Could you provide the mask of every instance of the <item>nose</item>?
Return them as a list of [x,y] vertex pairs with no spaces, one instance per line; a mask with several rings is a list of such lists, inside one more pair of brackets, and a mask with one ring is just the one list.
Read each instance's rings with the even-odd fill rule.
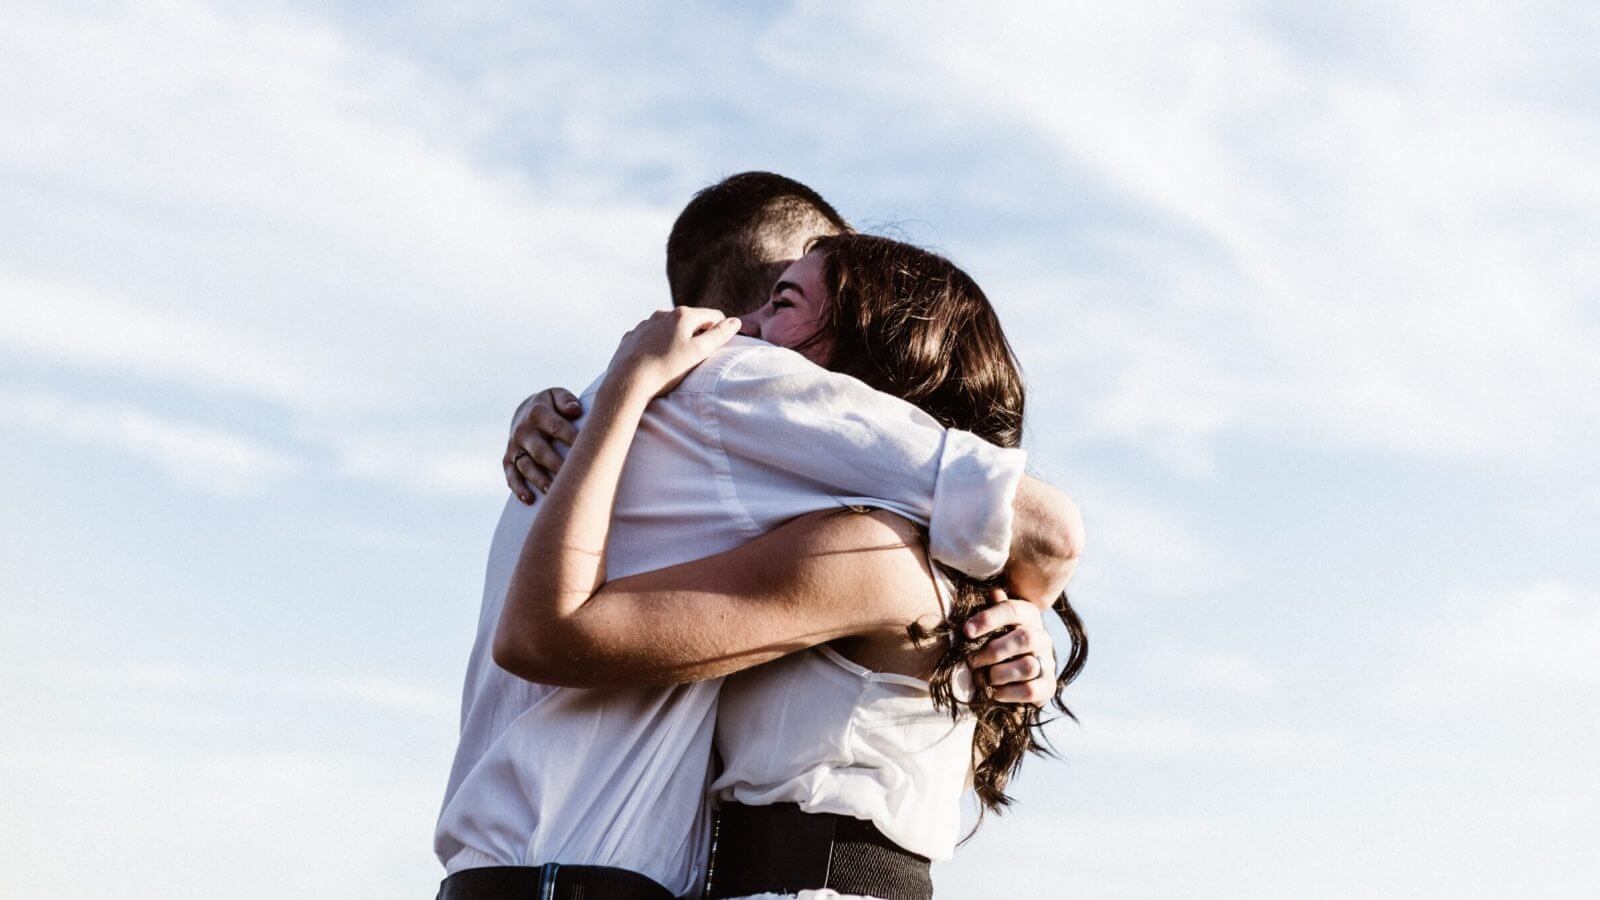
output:
[[760,338],[760,334],[759,313],[752,313],[741,317],[741,325],[738,333],[744,336]]

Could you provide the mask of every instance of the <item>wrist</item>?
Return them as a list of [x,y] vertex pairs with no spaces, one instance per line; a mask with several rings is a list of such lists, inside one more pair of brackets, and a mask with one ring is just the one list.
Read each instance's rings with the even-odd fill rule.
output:
[[637,377],[624,376],[613,379],[607,379],[597,391],[595,403],[596,408],[605,408],[613,414],[630,413],[641,415],[655,393]]

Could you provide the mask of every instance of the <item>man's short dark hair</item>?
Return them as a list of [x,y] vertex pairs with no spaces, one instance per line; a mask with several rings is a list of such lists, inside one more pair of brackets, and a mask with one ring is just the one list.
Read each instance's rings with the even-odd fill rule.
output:
[[667,243],[667,275],[674,305],[699,305],[716,307],[731,315],[745,314],[761,306],[776,275],[771,269],[770,255],[762,252],[764,241],[794,237],[800,230],[812,235],[850,231],[844,218],[815,191],[792,179],[769,172],[752,171],[733,175],[698,192],[675,221]]

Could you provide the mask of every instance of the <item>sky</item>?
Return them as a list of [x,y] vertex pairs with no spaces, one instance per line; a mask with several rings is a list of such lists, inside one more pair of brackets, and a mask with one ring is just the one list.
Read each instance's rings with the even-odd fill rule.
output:
[[628,327],[667,301],[662,251],[671,219],[697,188],[742,169],[774,169],[814,186],[858,226],[944,251],[975,277],[995,303],[1029,379],[1029,468],[1070,492],[1084,510],[1089,541],[1071,593],[1091,635],[1090,665],[1066,696],[1081,721],[1050,726],[1062,758],[1026,764],[1014,812],[988,822],[934,877],[945,897],[1587,897],[1600,873],[1600,390],[1600,16],[1590,4],[1371,3],[861,4],[387,4],[0,2],[0,636],[0,897],[430,897],[441,872],[431,853],[490,535],[505,495],[499,461],[511,409],[537,388],[588,384]]

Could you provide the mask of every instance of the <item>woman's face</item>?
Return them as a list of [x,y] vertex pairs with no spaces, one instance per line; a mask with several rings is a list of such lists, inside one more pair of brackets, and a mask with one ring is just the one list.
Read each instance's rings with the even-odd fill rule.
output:
[[[768,302],[761,308],[743,317],[740,334],[759,338],[775,345],[796,349],[807,338],[816,333],[824,318],[830,298],[823,284],[823,258],[816,252],[807,254],[786,268],[773,286]],[[824,366],[832,343],[824,340],[802,351],[809,359]]]

